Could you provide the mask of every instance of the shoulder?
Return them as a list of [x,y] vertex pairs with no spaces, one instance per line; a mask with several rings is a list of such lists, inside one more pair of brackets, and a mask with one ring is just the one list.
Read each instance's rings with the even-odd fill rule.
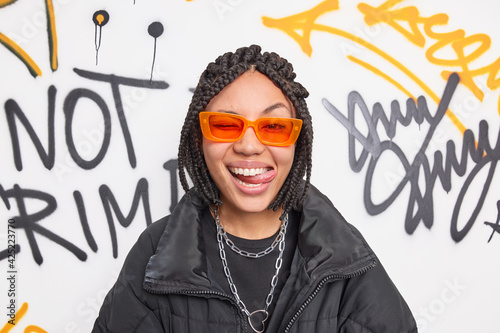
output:
[[157,246],[170,217],[165,217],[148,226],[141,234],[138,239],[129,252],[122,267],[121,271],[115,284],[107,295],[103,303],[94,327],[93,332],[128,331],[147,332],[158,331],[159,325],[151,308],[150,304],[154,304],[155,295],[148,294],[142,287],[146,265],[150,257],[156,252]]
[[139,243],[143,246],[151,247],[156,248],[162,235],[164,230],[168,223],[170,219],[170,214],[158,220],[147,227],[142,233],[139,237],[137,243]]
[[124,262],[123,269],[138,269],[143,272],[150,257],[156,253],[160,240],[167,225],[170,219],[170,215],[158,220],[147,227],[141,234],[130,250]]
[[356,229],[349,224],[341,213],[328,197],[313,185],[311,183],[306,196],[305,197],[302,208],[301,213],[306,219],[311,219],[315,220],[320,219],[325,220],[329,220],[336,223],[339,227],[346,227]]
[[371,265],[375,259],[375,255],[359,231],[347,221],[326,196],[311,185],[302,207],[299,232],[299,249],[302,255],[306,260],[306,269],[311,278],[315,278],[330,274],[338,274],[344,276],[354,274]]

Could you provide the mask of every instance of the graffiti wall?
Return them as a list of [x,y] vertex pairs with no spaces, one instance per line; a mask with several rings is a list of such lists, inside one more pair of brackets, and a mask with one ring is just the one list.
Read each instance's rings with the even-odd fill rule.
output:
[[496,15],[500,5],[491,1],[372,0],[360,1],[332,0],[299,1],[231,0],[154,1],[134,0],[0,0],[0,296],[1,303],[0,332],[89,332],[107,291],[113,284],[128,251],[145,227],[171,211],[183,193],[178,183],[176,156],[180,130],[193,88],[207,63],[226,51],[254,43],[284,56],[294,64],[300,82],[310,90],[308,102],[313,118],[315,134],[313,183],[331,198],[341,212],[366,236],[414,313],[421,332],[498,332],[500,253],[500,139],[500,32]]

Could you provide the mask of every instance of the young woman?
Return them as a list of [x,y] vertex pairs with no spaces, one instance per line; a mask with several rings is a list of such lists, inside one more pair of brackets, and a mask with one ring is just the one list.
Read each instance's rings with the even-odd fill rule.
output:
[[[179,174],[186,194],[171,214],[147,228],[129,254],[117,282],[106,298],[92,332],[268,332],[417,332],[416,324],[408,307],[380,263],[359,232],[345,220],[328,199],[309,183],[313,134],[311,119],[305,100],[309,93],[295,79],[292,65],[275,53],[261,53],[260,46],[252,45],[221,56],[203,72],[192,99],[182,131],[179,149]],[[190,190],[185,170],[194,186]]]

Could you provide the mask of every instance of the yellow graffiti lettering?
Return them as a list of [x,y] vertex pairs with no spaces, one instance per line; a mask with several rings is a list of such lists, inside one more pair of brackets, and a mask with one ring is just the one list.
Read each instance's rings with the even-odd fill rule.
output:
[[[426,52],[427,59],[432,63],[444,66],[457,66],[462,68],[462,72],[460,72],[461,82],[463,84],[475,94],[476,98],[482,101],[485,93],[477,87],[469,70],[469,64],[483,54],[490,48],[491,42],[490,37],[484,34],[478,34],[466,37],[464,31],[457,31],[455,35],[461,35],[457,38],[443,38],[430,47]],[[451,46],[456,55],[456,59],[441,59],[436,57],[435,54],[440,50],[447,46]],[[465,54],[464,50],[474,44],[475,48],[470,54]],[[442,73],[443,78],[447,79],[449,75]]]
[[0,333],[6,333],[10,331],[22,318],[26,313],[28,309],[28,305],[27,303],[23,303],[21,307],[16,313],[13,319],[15,321],[9,320],[0,331]]
[[18,0],[0,0],[0,8],[3,7],[4,7],[13,3]]
[[[47,25],[49,48],[50,66],[53,71],[57,70],[58,66],[57,53],[57,36],[55,22],[55,14],[52,0],[45,0],[46,7]],[[0,33],[0,44],[4,45],[11,52],[20,60],[24,63],[33,77],[41,76],[42,72],[39,67],[31,57],[18,45],[12,40],[4,34]],[[14,3],[17,0],[0,0],[0,8]]]
[[[477,34],[470,36],[466,36],[464,31],[460,29],[452,32],[438,33],[433,31],[433,27],[446,25],[448,22],[448,15],[441,13],[426,17],[421,17],[417,7],[411,6],[399,9],[391,10],[390,9],[405,0],[389,0],[376,8],[364,3],[359,4],[358,8],[365,16],[365,21],[367,25],[372,25],[380,23],[385,23],[393,28],[404,36],[411,42],[420,47],[424,47],[426,42],[425,36],[438,40],[426,50],[426,57],[430,63],[442,66],[453,66],[461,68],[462,72],[458,72],[461,78],[460,82],[465,86],[474,94],[476,98],[482,101],[484,97],[484,93],[472,79],[480,73],[486,73],[482,70],[470,70],[469,64],[478,58],[490,48],[491,40],[489,36],[485,34]],[[451,47],[456,56],[456,59],[442,59],[437,57],[436,53],[446,47]],[[493,84],[496,73],[494,69],[498,66],[496,62],[489,66],[493,71],[493,78],[488,76],[489,88],[493,87],[498,88],[498,83]],[[443,71],[440,75],[447,81],[451,71]],[[397,22],[406,22],[410,30],[404,28]],[[465,48],[469,49],[473,47],[475,48],[466,55]],[[423,25],[423,33],[419,28],[419,24]]]
[[[365,23],[369,26],[383,22],[392,27],[403,35],[413,43],[422,47],[425,45],[425,38],[417,25],[422,22],[419,16],[419,10],[415,7],[408,7],[398,10],[389,11],[388,9],[404,0],[390,0],[376,8],[363,3],[358,4],[358,9],[365,14]],[[406,22],[412,31],[409,31],[399,24],[398,21]]]
[[365,68],[378,76],[382,77],[384,79],[392,84],[405,94],[410,98],[413,98],[416,102],[416,98],[405,88],[399,83],[388,75],[383,72],[379,69],[357,58],[350,55],[346,57],[353,62]]
[[[0,331],[0,333],[8,333],[14,326],[18,325],[18,323],[23,317],[26,313],[28,309],[28,303],[23,303],[21,307],[16,313],[12,319],[8,320],[6,324],[4,326]],[[25,328],[23,332],[26,333],[46,333],[48,332],[38,326],[32,325],[30,325]]]
[[58,69],[57,50],[57,38],[55,22],[55,17],[53,4],[52,0],[46,0],[46,12],[48,24],[49,51],[51,69],[54,71]]
[[43,75],[39,67],[27,53],[13,41],[2,33],[0,33],[0,43],[3,45],[15,55],[23,62],[30,72],[34,77]]
[[31,326],[26,327],[24,331],[24,333],[46,333],[48,332],[39,327],[34,325],[29,325]]
[[[277,28],[282,30],[296,41],[301,47],[304,53],[311,57],[312,51],[312,47],[310,44],[310,34],[313,28],[313,24],[317,18],[327,12],[339,9],[338,0],[326,0],[315,7],[302,13],[279,19],[275,19],[263,16],[263,24],[268,27]],[[302,30],[303,34],[302,36],[297,33],[296,30]]]
[[[413,81],[424,91],[439,105],[440,97],[435,93],[420,79],[399,61],[387,53],[370,43],[361,38],[342,30],[321,24],[315,22],[317,18],[327,12],[338,8],[338,1],[333,1],[327,0],[312,9],[302,13],[278,19],[263,17],[263,24],[268,27],[280,29],[295,40],[300,46],[304,52],[310,56],[312,53],[312,47],[310,44],[310,36],[312,31],[322,31],[348,39],[366,48],[384,59],[397,68]],[[351,56],[347,58],[364,67],[388,81],[409,96],[412,95],[399,84],[395,84],[394,80],[388,80],[388,76],[383,74],[380,70],[376,70],[373,66],[367,64]],[[460,121],[452,111],[448,109],[446,114],[459,130],[464,133],[466,128]],[[302,30],[303,35],[297,32]]]

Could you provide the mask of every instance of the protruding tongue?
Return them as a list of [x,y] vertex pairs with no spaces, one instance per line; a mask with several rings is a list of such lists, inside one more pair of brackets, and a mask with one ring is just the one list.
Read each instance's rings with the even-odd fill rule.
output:
[[273,169],[263,173],[253,176],[246,176],[239,174],[237,175],[233,174],[233,176],[244,182],[248,184],[259,184],[268,182],[275,178],[276,173],[277,172]]

